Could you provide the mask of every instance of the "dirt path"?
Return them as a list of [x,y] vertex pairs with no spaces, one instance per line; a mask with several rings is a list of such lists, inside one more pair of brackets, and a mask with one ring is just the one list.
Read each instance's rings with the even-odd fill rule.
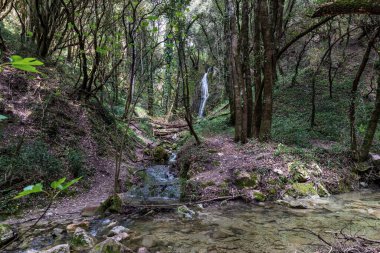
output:
[[[87,159],[94,169],[93,176],[89,179],[91,182],[85,182],[78,188],[79,192],[76,196],[66,196],[58,199],[49,210],[44,218],[46,220],[55,220],[60,219],[73,220],[81,218],[81,213],[83,209],[97,207],[111,195],[113,191],[115,167],[115,164],[112,158],[100,157],[91,154],[96,154],[96,145],[90,135],[84,138],[79,142],[82,148],[89,151]],[[137,128],[135,125],[130,126],[142,140],[143,145],[136,148],[135,152],[137,157],[137,163],[123,163],[122,165],[120,178],[122,182],[125,182],[128,172],[128,167],[137,167],[142,166],[147,159],[144,154],[144,149],[158,144],[144,136],[144,132]],[[12,218],[5,222],[9,224],[16,224],[37,219],[44,211],[44,209],[37,209],[33,208],[26,211],[20,215]],[[154,121],[154,131],[161,131],[161,129],[173,129],[170,124],[166,124]],[[90,132],[87,115],[82,115],[81,120],[82,124],[81,126],[86,132]],[[169,135],[165,135],[165,139],[170,139],[179,131],[174,131],[174,133]],[[84,189],[83,185],[89,185],[89,189]],[[178,121],[172,125],[178,127]],[[163,141],[158,139],[157,142]]]

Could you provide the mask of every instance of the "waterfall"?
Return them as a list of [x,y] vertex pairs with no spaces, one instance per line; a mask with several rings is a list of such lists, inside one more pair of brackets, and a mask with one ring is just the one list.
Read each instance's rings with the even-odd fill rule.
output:
[[210,71],[207,71],[204,75],[201,81],[201,100],[199,110],[199,117],[201,118],[203,117],[206,104],[207,100],[209,96],[208,87],[208,72]]

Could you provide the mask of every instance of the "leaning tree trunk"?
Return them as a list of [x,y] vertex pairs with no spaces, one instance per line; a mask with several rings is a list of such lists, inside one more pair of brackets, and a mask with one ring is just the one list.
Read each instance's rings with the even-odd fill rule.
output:
[[376,97],[375,108],[373,112],[372,113],[371,118],[368,125],[364,139],[363,144],[360,151],[359,157],[359,161],[364,161],[368,159],[369,154],[373,141],[376,131],[380,117],[380,71],[379,66],[377,67],[378,75],[377,88]]
[[380,15],[380,0],[356,0],[352,1],[342,0],[336,0],[325,4],[320,5],[314,13],[312,17],[331,16],[335,15],[350,14],[369,14]]
[[357,146],[356,123],[356,101],[357,93],[360,81],[366,66],[369,60],[370,54],[380,31],[380,27],[376,33],[371,39],[368,44],[366,51],[363,57],[362,61],[352,85],[351,94],[351,99],[349,111],[350,128],[351,144],[351,151],[354,157],[357,157]]

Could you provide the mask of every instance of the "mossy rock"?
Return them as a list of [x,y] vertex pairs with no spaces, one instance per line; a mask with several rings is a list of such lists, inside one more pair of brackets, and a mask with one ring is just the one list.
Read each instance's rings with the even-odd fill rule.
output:
[[292,189],[288,191],[288,194],[294,197],[304,197],[318,195],[318,191],[317,190],[312,183],[295,183],[293,184],[292,185]]
[[241,189],[246,188],[254,188],[258,185],[259,179],[259,175],[258,175],[255,173],[250,173],[246,171],[241,171],[243,172],[238,172],[236,173],[235,184],[237,187]]
[[6,224],[0,224],[0,246],[3,245],[7,243],[15,237],[16,235],[13,230],[12,227]]
[[87,234],[85,230],[81,228],[77,228],[75,231],[73,236],[70,241],[70,245],[73,249],[78,251],[82,251],[90,249],[94,246],[95,242],[93,238]]
[[153,149],[153,155],[154,161],[159,162],[163,162],[168,160],[169,158],[169,154],[165,148],[161,146],[158,146]]
[[121,213],[122,211],[123,202],[122,201],[119,195],[114,195],[116,196],[110,196],[107,200],[103,202],[99,208],[99,213],[103,213],[102,214],[108,211],[112,213]]
[[288,164],[288,170],[294,182],[304,183],[308,181],[310,178],[310,177],[309,173],[305,164],[299,161],[295,161]]
[[266,195],[259,191],[254,191],[253,193],[253,197],[256,201],[261,202],[265,202],[267,197],[266,196]]
[[90,252],[91,253],[132,253],[133,251],[128,248],[114,239],[115,238],[107,238],[106,240],[96,245],[95,246]]

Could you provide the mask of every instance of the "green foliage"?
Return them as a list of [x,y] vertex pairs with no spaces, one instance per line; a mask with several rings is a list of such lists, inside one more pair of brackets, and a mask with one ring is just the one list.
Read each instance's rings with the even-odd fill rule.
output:
[[5,120],[8,119],[6,116],[0,114],[0,122]]
[[16,68],[17,69],[33,73],[39,73],[41,72],[37,71],[36,66],[40,66],[44,65],[44,63],[34,58],[21,58],[23,57],[16,55],[12,55],[14,56],[11,56],[12,61],[11,62],[12,67]]
[[80,150],[71,148],[67,151],[66,159],[69,167],[75,178],[76,177],[84,176],[87,174],[85,169],[85,165],[84,156],[82,152]]
[[34,193],[38,193],[43,192],[43,185],[40,183],[37,184],[28,186],[23,189],[23,191],[18,194],[15,198],[16,199],[29,195]]
[[65,184],[66,178],[62,178],[56,181],[54,181],[50,184],[51,188],[52,189],[48,192],[43,190],[43,186],[42,183],[40,183],[33,185],[28,186],[23,189],[23,191],[19,192],[17,196],[13,197],[16,199],[27,196],[31,194],[37,193],[41,193],[41,192],[45,193],[53,199],[54,199],[62,192],[81,180],[81,177],[72,180],[66,183]]
[[41,73],[37,70],[36,66],[40,66],[44,65],[44,63],[34,58],[24,58],[20,56],[16,55],[12,55],[14,56],[11,56],[11,62],[7,63],[0,64],[0,72],[2,71],[4,67],[9,66],[14,68],[20,70],[32,73]]
[[35,178],[46,179],[53,177],[61,172],[63,168],[62,162],[49,152],[49,148],[44,142],[40,141],[35,142],[29,143],[21,147],[19,151],[18,149],[17,151],[18,145],[13,145],[0,151],[3,153],[0,157],[0,174],[5,175],[10,175],[13,177],[23,180],[27,180],[31,178]]

